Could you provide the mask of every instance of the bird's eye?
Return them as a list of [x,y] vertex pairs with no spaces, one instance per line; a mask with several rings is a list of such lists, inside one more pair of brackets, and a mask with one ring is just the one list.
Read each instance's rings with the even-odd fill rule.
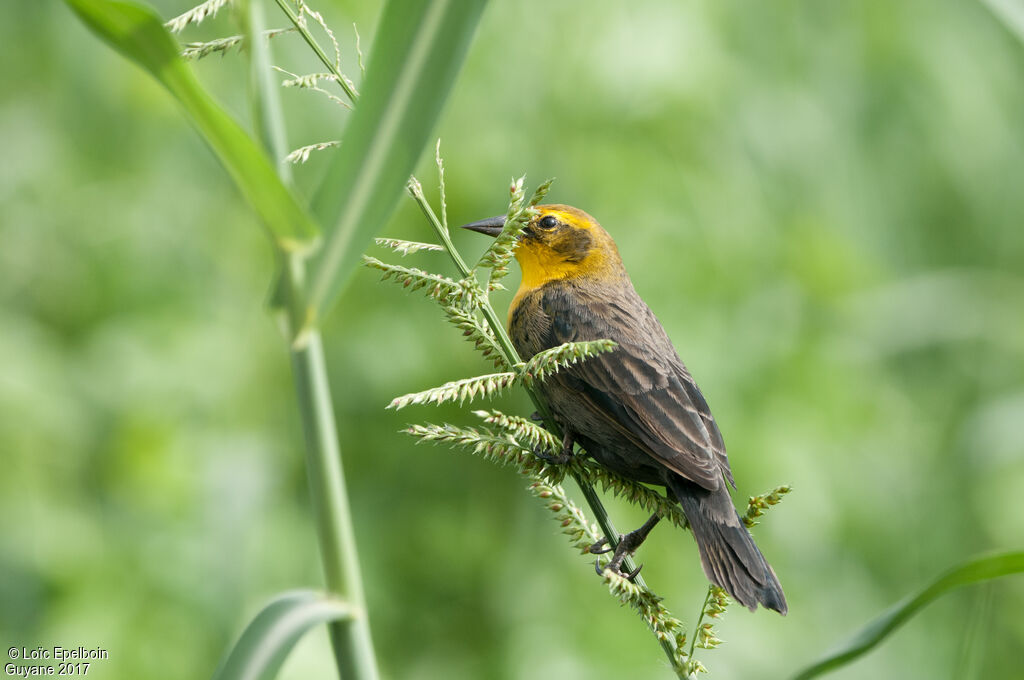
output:
[[539,220],[539,227],[546,229],[551,229],[555,227],[558,223],[556,218],[552,215],[548,215]]

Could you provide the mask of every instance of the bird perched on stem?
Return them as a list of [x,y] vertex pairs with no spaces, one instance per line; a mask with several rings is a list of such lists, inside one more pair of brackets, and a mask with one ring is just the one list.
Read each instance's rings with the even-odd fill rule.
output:
[[[522,281],[509,309],[509,335],[523,358],[567,342],[608,339],[618,344],[615,349],[555,373],[538,386],[566,435],[562,456],[572,455],[574,443],[579,443],[590,456],[612,471],[638,482],[665,486],[668,496],[679,502],[696,539],[703,568],[709,580],[726,590],[736,601],[754,611],[758,604],[785,614],[788,608],[780,583],[747,530],[731,500],[728,484],[735,486],[720,431],[705,400],[660,323],[635,290],[610,235],[587,213],[566,205],[540,205],[520,237],[514,254],[522,270]],[[618,572],[626,555],[636,550],[660,519],[656,513],[642,527],[621,537],[607,567]],[[504,216],[463,225],[469,229],[496,237],[503,230]],[[592,553],[609,552],[603,542],[591,547]]]

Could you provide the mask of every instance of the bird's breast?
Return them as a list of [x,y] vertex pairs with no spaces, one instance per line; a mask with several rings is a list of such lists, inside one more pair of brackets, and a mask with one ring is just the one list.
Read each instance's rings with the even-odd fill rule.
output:
[[516,297],[509,309],[509,317],[508,324],[510,337],[516,350],[523,360],[527,360],[538,352],[546,349],[546,341],[550,334],[551,318],[544,313],[542,305],[542,292],[538,288]]

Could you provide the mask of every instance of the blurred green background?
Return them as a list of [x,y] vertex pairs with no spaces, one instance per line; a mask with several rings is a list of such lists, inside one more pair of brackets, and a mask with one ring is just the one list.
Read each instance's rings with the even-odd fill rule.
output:
[[[982,4],[909,0],[748,2],[722,0],[556,3],[492,1],[441,124],[453,224],[502,212],[510,175],[558,178],[549,199],[585,208],[613,234],[639,291],[659,316],[704,391],[725,433],[739,490],[736,501],[786,482],[796,489],[754,532],[790,598],[790,615],[732,609],[717,628],[726,644],[699,656],[716,677],[786,677],[936,573],[981,551],[1024,547],[1024,131],[1024,47]],[[100,646],[111,654],[89,672],[95,678],[207,677],[248,618],[277,591],[322,583],[287,357],[264,303],[274,264],[253,216],[213,157],[158,86],[95,39],[57,2],[6,3],[0,9],[0,150],[0,640],[7,645]],[[384,411],[392,396],[489,370],[428,302],[359,271],[324,330],[375,642],[385,675],[395,678],[671,677],[658,646],[633,613],[618,606],[516,475],[460,453],[420,446],[397,431],[409,422],[473,421],[460,409]],[[1024,578],[1014,577],[947,596],[838,678],[1024,678]],[[691,538],[662,526],[639,553],[648,582],[691,625],[707,587]],[[291,147],[340,137],[346,112],[313,92],[284,91]],[[316,2],[341,39],[345,69],[355,78],[353,20],[369,45],[379,10],[376,2]],[[230,56],[197,63],[201,78],[240,119],[247,119],[245,60]],[[287,678],[330,677],[333,669],[325,634],[303,640],[281,675]],[[296,36],[274,39],[276,62],[298,74],[320,70]],[[423,240],[430,235],[412,202],[406,199],[383,234]],[[227,12],[183,36],[194,41],[237,32]],[[315,187],[327,153],[296,169],[301,188]],[[610,501],[620,529],[640,524],[642,513]],[[450,272],[445,258],[428,252],[404,263]],[[518,393],[496,406],[528,414],[527,399]],[[480,236],[458,234],[466,253],[484,249]],[[164,0],[157,7],[168,18],[191,5]],[[420,175],[429,191],[437,184],[426,157]]]

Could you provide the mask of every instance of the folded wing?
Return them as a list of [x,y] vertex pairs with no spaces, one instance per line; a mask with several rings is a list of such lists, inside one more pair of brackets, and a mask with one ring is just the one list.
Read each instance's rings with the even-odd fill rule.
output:
[[611,339],[619,345],[614,351],[591,358],[556,375],[578,392],[583,403],[659,463],[687,479],[707,489],[717,489],[724,478],[733,483],[722,437],[706,402],[656,318],[630,286],[628,291],[615,291],[603,296],[596,292],[553,287],[545,292],[541,307],[551,321],[544,344],[550,347],[573,341]]

